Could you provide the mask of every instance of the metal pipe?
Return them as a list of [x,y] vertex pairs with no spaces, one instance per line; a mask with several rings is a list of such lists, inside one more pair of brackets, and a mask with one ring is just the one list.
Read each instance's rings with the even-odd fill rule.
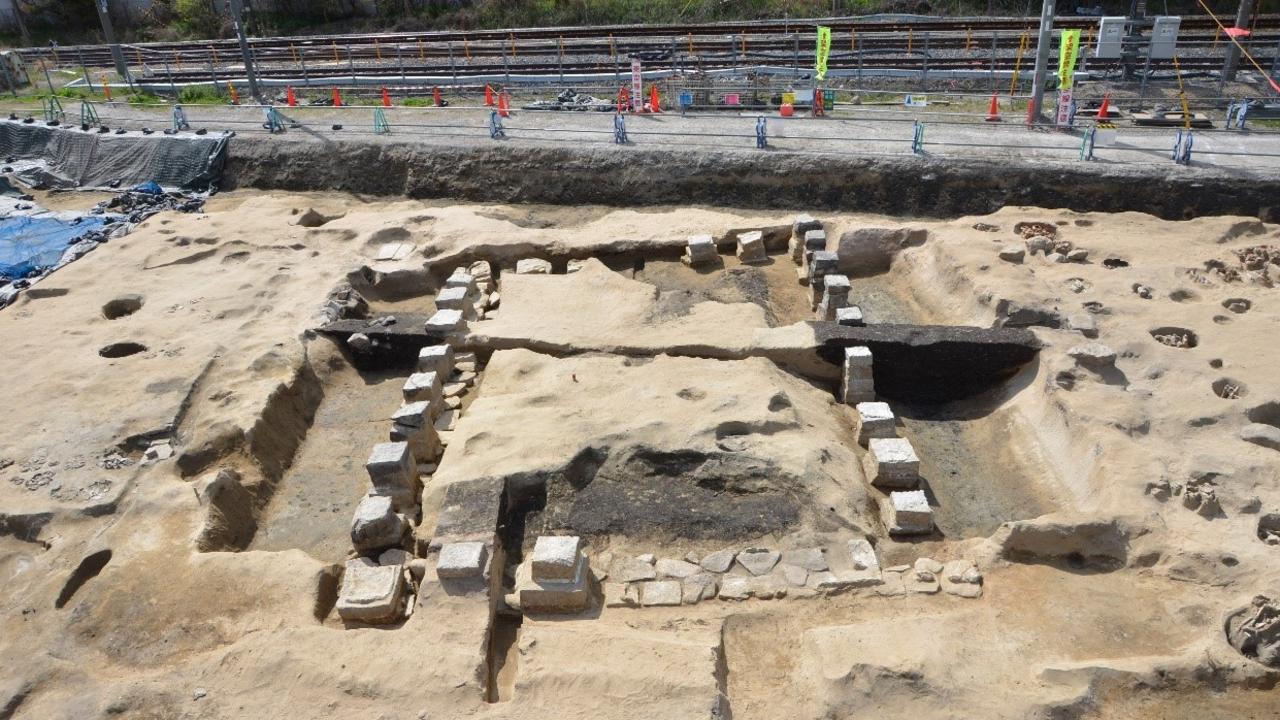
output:
[[1032,96],[1028,111],[1028,119],[1038,122],[1043,119],[1042,109],[1049,56],[1052,43],[1052,29],[1055,11],[1055,0],[1043,0],[1037,44],[1036,62],[1034,71]]

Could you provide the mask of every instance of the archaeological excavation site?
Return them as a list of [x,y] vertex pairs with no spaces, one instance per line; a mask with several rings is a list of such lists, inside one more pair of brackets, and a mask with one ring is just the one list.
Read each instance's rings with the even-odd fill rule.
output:
[[[10,417],[0,436],[0,720],[77,718],[220,719],[1102,720],[1280,718],[1280,176],[1071,165],[1033,159],[844,158],[780,152],[445,145],[409,141],[107,134],[0,119],[1,220],[66,242],[0,270],[0,375]],[[76,191],[48,180],[77,177]]]

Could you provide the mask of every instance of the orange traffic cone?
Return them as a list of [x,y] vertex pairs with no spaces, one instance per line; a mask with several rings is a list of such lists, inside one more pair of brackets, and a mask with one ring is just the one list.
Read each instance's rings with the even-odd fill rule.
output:
[[656,113],[661,112],[660,107],[660,99],[657,87],[655,86],[651,86],[650,99],[650,106],[651,112]]
[[228,87],[231,99],[231,104],[235,105],[239,105],[239,100],[238,93],[234,85],[228,84]]
[[382,104],[385,107],[392,107],[391,99],[387,90],[385,87],[381,88]]
[[1106,120],[1108,119],[1109,103],[1109,93],[1105,93],[1104,97],[1097,113],[1096,119],[1100,121]]
[[341,95],[339,90],[336,86],[332,88],[333,107],[341,107],[343,104]]
[[504,90],[499,93],[498,100],[498,113],[500,117],[509,117],[509,97],[507,92]]
[[617,110],[619,113],[627,111],[630,109],[630,97],[628,88],[624,86],[620,88],[620,89],[617,99]]
[[494,96],[492,88],[486,83],[484,94],[484,102],[485,106],[494,106],[495,104]]
[[443,102],[442,95],[440,88],[437,86],[433,88],[433,98],[435,106],[439,107],[443,106]]
[[296,94],[291,86],[286,88],[286,99],[288,107],[296,107],[297,103]]
[[106,80],[106,75],[101,76],[102,85],[106,101],[111,102],[112,99],[110,87]]
[[998,98],[997,94],[993,94],[990,103],[988,114],[985,120],[988,122],[1001,122],[1002,120],[999,114]]

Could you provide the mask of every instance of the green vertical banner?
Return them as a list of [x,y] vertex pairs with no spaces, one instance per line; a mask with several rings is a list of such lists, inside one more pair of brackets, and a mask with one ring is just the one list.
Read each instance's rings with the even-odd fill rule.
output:
[[824,79],[827,71],[828,60],[831,44],[831,31],[829,27],[819,26],[817,29],[817,38],[815,64],[815,69],[816,79],[820,81]]
[[1063,30],[1060,45],[1060,56],[1058,73],[1059,79],[1059,88],[1066,90],[1071,89],[1073,85],[1074,71],[1077,60],[1081,31],[1077,30]]

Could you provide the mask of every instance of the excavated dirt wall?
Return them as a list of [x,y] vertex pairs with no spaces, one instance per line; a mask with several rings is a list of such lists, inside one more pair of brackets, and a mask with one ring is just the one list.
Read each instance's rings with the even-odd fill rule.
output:
[[1280,221],[1280,181],[1170,165],[1133,166],[1047,161],[1032,164],[920,157],[870,158],[735,152],[715,153],[635,149],[574,149],[523,147],[510,143],[484,148],[448,148],[403,142],[350,140],[339,143],[263,138],[235,138],[230,144],[223,187],[271,190],[339,190],[371,195],[461,199],[490,202],[623,205],[692,204],[732,207],[806,208],[944,217],[990,213],[1007,204],[1088,211],[1141,211],[1169,220],[1211,215],[1255,216],[1265,221]]

